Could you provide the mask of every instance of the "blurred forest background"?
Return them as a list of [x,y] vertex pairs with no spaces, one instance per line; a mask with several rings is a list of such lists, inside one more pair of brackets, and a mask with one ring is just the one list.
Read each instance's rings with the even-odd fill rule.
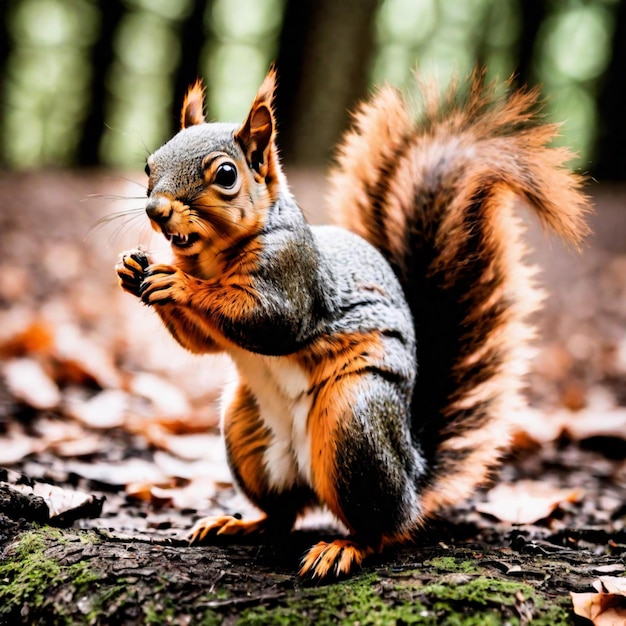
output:
[[0,1],[0,162],[7,169],[88,166],[142,167],[145,157],[177,130],[179,109],[185,89],[199,75],[206,80],[209,119],[241,121],[256,89],[272,60],[277,62],[280,80],[277,106],[283,156],[287,164],[320,167],[326,163],[354,105],[374,85],[385,81],[406,87],[415,68],[446,81],[456,71],[463,77],[477,64],[486,65],[490,77],[506,78],[515,72],[519,83],[542,84],[549,118],[564,122],[562,140],[579,152],[577,167],[601,180],[623,180],[626,175],[626,2],[613,0],[263,0],[4,0]]

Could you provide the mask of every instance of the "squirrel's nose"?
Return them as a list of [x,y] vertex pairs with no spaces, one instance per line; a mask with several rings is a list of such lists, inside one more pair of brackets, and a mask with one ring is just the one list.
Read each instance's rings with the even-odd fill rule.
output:
[[170,218],[173,211],[170,200],[164,196],[156,196],[148,199],[146,206],[146,212],[149,218],[155,222],[161,224],[166,223]]

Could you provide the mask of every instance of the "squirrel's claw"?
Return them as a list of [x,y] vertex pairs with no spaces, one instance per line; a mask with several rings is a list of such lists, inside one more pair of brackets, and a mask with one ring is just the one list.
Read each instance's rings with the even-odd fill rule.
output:
[[337,578],[351,574],[360,567],[363,559],[375,552],[371,547],[362,545],[350,539],[339,539],[328,543],[323,541],[313,546],[303,558],[299,575],[318,581],[331,578]]
[[223,515],[225,516],[206,517],[199,520],[192,528],[187,535],[190,545],[200,543],[208,537],[223,536],[238,536],[249,535],[262,532],[265,528],[266,524],[266,518],[262,517],[256,520],[242,520],[231,516]]
[[145,275],[139,290],[139,296],[144,303],[150,305],[161,305],[173,303],[179,304],[183,304],[184,295],[184,287],[181,283],[181,277],[182,273],[175,267],[168,265],[155,265],[150,267],[146,270]]
[[139,298],[145,273],[150,263],[149,259],[143,250],[138,248],[127,252],[120,254],[120,260],[116,266],[116,272],[118,276],[120,286],[126,291]]

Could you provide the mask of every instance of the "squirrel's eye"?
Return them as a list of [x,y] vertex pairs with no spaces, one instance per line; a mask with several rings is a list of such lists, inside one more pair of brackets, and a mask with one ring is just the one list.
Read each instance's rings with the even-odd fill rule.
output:
[[145,172],[148,177],[150,176],[150,167],[148,163],[146,163],[145,168]]
[[221,187],[228,189],[232,189],[237,181],[238,173],[236,168],[233,164],[225,162],[221,164],[217,169],[215,173],[214,183]]

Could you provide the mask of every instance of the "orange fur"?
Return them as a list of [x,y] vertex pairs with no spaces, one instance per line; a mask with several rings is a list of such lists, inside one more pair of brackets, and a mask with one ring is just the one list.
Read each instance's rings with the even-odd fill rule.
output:
[[189,89],[184,99],[181,114],[181,128],[183,129],[193,125],[204,123],[205,119],[203,111],[204,107],[204,84],[199,78]]
[[366,368],[379,363],[382,350],[378,334],[349,333],[322,337],[295,356],[296,361],[309,373],[310,391],[314,396],[308,419],[308,431],[310,439],[313,488],[319,499],[325,505],[352,531],[352,526],[339,505],[337,489],[337,473],[342,470],[335,464],[338,440],[337,430],[351,414],[351,407],[354,401],[352,389],[353,383]]
[[264,454],[269,443],[270,432],[260,419],[258,407],[254,398],[246,387],[240,383],[235,395],[225,413],[223,429],[230,465],[236,469],[238,480],[248,496],[253,502],[257,502],[268,493],[268,479],[264,461]]

